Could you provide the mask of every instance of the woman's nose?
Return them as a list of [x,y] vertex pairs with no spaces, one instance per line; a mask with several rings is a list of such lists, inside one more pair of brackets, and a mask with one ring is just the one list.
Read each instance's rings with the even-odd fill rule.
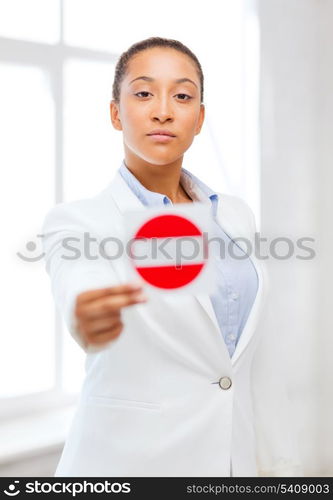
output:
[[156,99],[151,113],[152,119],[157,119],[160,121],[172,120],[174,116],[172,105],[169,100],[165,98],[160,98],[162,99]]

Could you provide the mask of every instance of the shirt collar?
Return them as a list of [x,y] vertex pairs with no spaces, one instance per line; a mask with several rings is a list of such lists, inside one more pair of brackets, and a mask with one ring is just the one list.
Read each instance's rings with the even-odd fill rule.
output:
[[181,172],[181,176],[182,184],[184,188],[187,192],[194,200],[206,203],[210,200],[212,207],[212,213],[214,217],[216,216],[218,201],[219,203],[219,195],[192,173],[183,167],[182,166]]
[[[182,166],[181,170],[180,181],[187,194],[195,201],[206,203],[211,203],[212,209],[212,216],[216,216],[219,195],[197,177]],[[140,182],[128,168],[123,160],[119,169],[119,172],[127,183],[128,183],[134,193],[144,205],[155,206],[159,206],[162,204],[172,204],[171,200],[166,195],[149,190],[143,186]]]

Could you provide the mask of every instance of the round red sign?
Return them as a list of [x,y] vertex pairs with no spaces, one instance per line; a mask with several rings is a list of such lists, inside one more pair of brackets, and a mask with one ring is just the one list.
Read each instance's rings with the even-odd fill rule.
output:
[[[135,269],[144,280],[153,286],[164,289],[174,289],[182,287],[191,283],[201,272],[205,265],[202,249],[205,246],[203,240],[203,233],[194,223],[183,216],[170,214],[156,216],[145,222],[137,231],[133,239],[130,254]],[[179,256],[180,243],[187,244],[189,242],[196,243],[196,247],[201,249],[194,258],[194,255],[190,263],[188,258],[179,260],[184,255]],[[143,263],[142,256],[134,256],[132,250],[138,243],[142,243],[146,253],[145,263]],[[207,252],[207,246],[204,251]]]

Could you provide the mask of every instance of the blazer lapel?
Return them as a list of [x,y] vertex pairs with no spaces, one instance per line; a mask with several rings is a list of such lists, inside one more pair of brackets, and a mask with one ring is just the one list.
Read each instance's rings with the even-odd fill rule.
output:
[[147,208],[137,197],[132,191],[118,171],[114,177],[106,189],[110,192],[122,215],[128,210],[134,210],[139,209],[144,210]]

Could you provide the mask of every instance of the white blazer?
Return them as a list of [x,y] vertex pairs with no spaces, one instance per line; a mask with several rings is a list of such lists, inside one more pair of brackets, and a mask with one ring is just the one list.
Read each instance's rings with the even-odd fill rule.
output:
[[[77,407],[55,476],[216,476],[299,475],[297,456],[286,413],[288,404],[279,372],[282,368],[276,345],[268,332],[258,327],[268,291],[267,273],[261,262],[251,255],[259,280],[257,295],[244,329],[231,360],[222,336],[208,295],[164,296],[160,298],[150,298],[144,303],[122,309],[124,329],[117,339],[101,347],[85,347],[76,330],[73,310],[76,296],[80,292],[126,282],[125,258],[110,260],[100,257],[93,259],[83,255],[73,260],[64,259],[63,240],[67,237],[76,237],[81,244],[85,232],[99,240],[112,236],[124,237],[123,214],[128,210],[145,209],[118,172],[108,186],[94,197],[56,205],[46,215],[42,228],[46,267],[51,280],[52,294],[70,333],[86,353],[86,373]],[[247,204],[237,197],[221,193],[217,218],[225,232],[232,237],[244,237],[252,241],[256,230],[254,216]],[[227,389],[218,383],[222,377],[232,385]]]

